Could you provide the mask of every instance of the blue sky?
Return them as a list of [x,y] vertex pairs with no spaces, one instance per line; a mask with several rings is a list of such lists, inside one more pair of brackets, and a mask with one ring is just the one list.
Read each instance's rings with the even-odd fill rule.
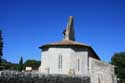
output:
[[40,60],[41,56],[40,50],[38,47],[47,43],[49,43],[62,40],[63,37],[62,32],[65,29],[68,18],[68,16],[74,16],[75,35],[77,41],[91,45],[96,52],[103,61],[105,61],[109,62],[112,56],[115,52],[118,52],[125,51],[125,4],[124,6],[125,2],[124,0],[0,0],[0,28],[3,32],[4,49],[3,52],[4,53],[3,58],[7,59],[9,61],[17,63],[22,55],[23,59],[24,57],[24,61],[28,59],[33,59]]

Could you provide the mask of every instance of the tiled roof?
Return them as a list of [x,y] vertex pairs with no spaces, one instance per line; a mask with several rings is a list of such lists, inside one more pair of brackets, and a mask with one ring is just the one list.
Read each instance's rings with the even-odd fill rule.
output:
[[39,47],[41,48],[55,46],[78,46],[87,48],[91,50],[91,51],[95,54],[91,56],[94,57],[95,57],[95,58],[100,60],[100,59],[93,49],[92,48],[92,47],[86,44],[77,42],[70,40],[62,40],[62,41],[48,44],[46,44],[42,46]]
[[79,46],[90,47],[89,45],[77,42],[70,40],[63,40],[59,42],[56,42],[48,44],[42,46],[40,47],[49,46],[57,46],[70,45],[75,45]]

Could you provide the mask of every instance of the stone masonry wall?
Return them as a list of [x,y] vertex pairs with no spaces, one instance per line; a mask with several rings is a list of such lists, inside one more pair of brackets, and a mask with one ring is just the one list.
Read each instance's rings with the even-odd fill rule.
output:
[[91,58],[89,58],[89,64],[90,68],[89,66],[91,81],[91,83],[116,83],[116,77],[114,73],[114,66],[110,64],[104,62]]
[[[64,74],[69,75],[69,74],[73,75],[82,76],[88,76],[88,52],[86,50],[80,49],[79,51],[79,48],[75,48],[75,50],[72,48],[62,48],[58,47],[60,48],[53,47],[55,48],[50,48],[46,51],[44,51],[42,52],[41,65],[39,70],[41,73],[58,74]],[[59,55],[62,55],[62,69],[59,69],[58,66],[59,59]],[[78,58],[79,60],[79,72],[78,69]]]

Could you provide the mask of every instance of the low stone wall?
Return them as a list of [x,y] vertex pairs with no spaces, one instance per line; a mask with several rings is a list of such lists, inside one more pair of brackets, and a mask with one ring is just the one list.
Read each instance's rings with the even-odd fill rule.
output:
[[90,78],[88,77],[73,77],[62,75],[43,75],[38,73],[34,73],[22,72],[4,71],[5,72],[1,71],[3,72],[0,71],[0,83],[90,83]]

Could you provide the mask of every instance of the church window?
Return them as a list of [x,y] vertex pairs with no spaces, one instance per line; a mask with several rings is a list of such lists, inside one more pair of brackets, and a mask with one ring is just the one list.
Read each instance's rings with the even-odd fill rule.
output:
[[80,69],[80,60],[78,58],[78,63],[77,61],[78,67],[78,72]]
[[100,83],[100,78],[98,78],[98,83]]
[[61,69],[62,69],[62,55],[59,55],[59,57],[58,61],[59,59],[58,64],[58,68]]

